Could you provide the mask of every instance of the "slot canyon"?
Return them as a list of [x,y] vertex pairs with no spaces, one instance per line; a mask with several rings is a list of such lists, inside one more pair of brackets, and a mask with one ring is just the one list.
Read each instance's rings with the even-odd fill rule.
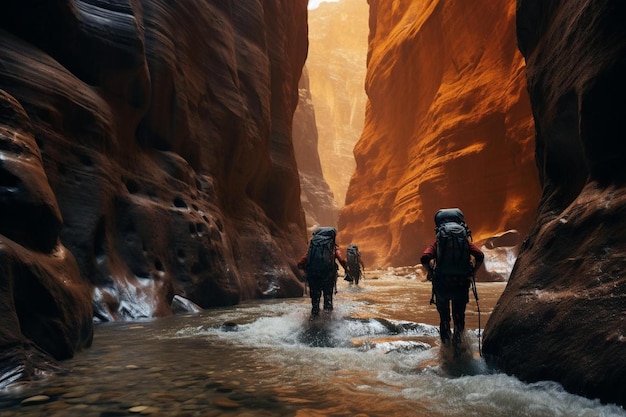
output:
[[626,4],[617,0],[502,1],[404,0],[339,0],[307,10],[308,0],[215,0],[176,2],[161,0],[7,0],[0,21],[0,310],[0,388],[38,376],[93,345],[94,329],[100,323],[160,318],[254,301],[300,297],[304,288],[296,263],[306,249],[311,230],[320,225],[336,226],[340,247],[358,243],[367,269],[418,266],[421,252],[434,238],[434,212],[443,207],[461,207],[476,242],[496,264],[515,258],[504,273],[485,265],[476,280],[508,282],[484,329],[483,351],[488,364],[528,382],[555,381],[571,393],[626,406],[626,299],[624,149],[620,115],[625,111]]

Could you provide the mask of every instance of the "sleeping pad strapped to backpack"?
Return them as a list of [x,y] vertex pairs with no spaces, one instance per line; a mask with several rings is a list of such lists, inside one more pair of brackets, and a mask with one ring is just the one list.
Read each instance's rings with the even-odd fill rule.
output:
[[437,250],[435,272],[435,276],[446,276],[469,277],[472,273],[473,269],[470,260],[470,254],[468,238],[471,238],[471,233],[465,223],[463,213],[457,207],[452,209],[443,209],[438,211],[435,216]]
[[308,280],[324,280],[334,278],[337,272],[337,267],[335,261],[335,245],[336,229],[332,227],[319,227],[314,232],[309,243],[307,255],[307,261],[305,270]]

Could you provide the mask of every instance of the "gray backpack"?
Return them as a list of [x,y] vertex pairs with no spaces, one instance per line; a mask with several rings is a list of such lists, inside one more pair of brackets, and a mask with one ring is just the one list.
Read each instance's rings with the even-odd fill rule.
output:
[[335,245],[336,229],[332,227],[319,227],[314,232],[309,243],[307,255],[307,262],[305,267],[305,271],[308,279],[318,279],[319,280],[334,277],[337,271],[337,267],[335,261]]
[[435,274],[441,276],[470,276],[472,273],[472,269],[469,246],[469,239],[471,239],[471,232],[465,223],[463,213],[457,207],[452,209],[443,209],[438,211],[435,216],[435,229],[437,246]]

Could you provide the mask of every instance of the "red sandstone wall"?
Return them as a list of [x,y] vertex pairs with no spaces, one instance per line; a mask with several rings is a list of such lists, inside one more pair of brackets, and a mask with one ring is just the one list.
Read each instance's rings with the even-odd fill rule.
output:
[[301,286],[293,271],[307,241],[291,135],[292,118],[298,99],[298,83],[307,52],[307,0],[207,1],[124,0],[120,1],[56,0],[43,2],[7,0],[0,15],[0,163],[0,256],[3,260],[0,278],[0,353],[3,365],[0,384],[33,355],[26,352],[31,340],[57,358],[71,356],[75,350],[90,343],[92,312],[100,321],[171,315],[170,304],[176,294],[205,307],[231,304],[247,298],[301,295]]
[[461,207],[477,240],[510,229],[518,229],[525,235],[533,219],[540,193],[538,176],[534,160],[533,123],[526,87],[524,60],[516,48],[515,29],[515,1],[498,2],[483,0],[470,2],[454,1],[370,0],[370,29],[366,89],[369,99],[363,133],[355,148],[356,167],[339,220],[340,239],[343,243],[356,242],[363,250],[366,263],[371,266],[417,264],[420,251],[433,239],[433,216],[437,209],[444,207]]

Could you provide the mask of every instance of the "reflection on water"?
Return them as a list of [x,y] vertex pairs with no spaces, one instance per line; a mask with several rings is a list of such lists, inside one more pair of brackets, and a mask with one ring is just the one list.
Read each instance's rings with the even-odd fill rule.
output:
[[[525,384],[514,378],[488,370],[478,353],[478,317],[475,304],[468,304],[467,321],[466,352],[458,357],[439,348],[436,309],[429,304],[430,285],[416,279],[382,276],[378,279],[366,279],[359,288],[340,281],[335,310],[329,315],[311,322],[308,316],[310,306],[308,298],[254,302],[234,307],[207,311],[195,316],[175,317],[145,322],[101,324],[97,326],[93,347],[65,364],[70,372],[30,386],[14,387],[0,397],[0,416],[115,416],[138,415],[169,416],[388,416],[626,416],[623,409],[565,393],[559,385],[548,382]],[[479,284],[482,327],[504,287],[502,283]]]

